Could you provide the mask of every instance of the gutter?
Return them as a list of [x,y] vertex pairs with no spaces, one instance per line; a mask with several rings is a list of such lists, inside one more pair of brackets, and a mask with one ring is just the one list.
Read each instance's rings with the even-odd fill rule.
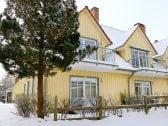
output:
[[91,61],[87,60],[89,61],[84,60],[86,61],[82,60],[79,62],[90,63],[100,65],[98,64],[102,65],[106,65],[109,66],[118,67],[118,65],[112,64],[108,63],[110,64],[106,63],[108,64],[97,61]]
[[167,74],[168,72],[161,71],[159,70],[154,70],[146,69],[142,69],[138,71],[150,71],[158,73],[156,72],[158,72]]
[[121,68],[117,68],[117,70],[120,70],[130,72],[136,72],[140,70],[134,70]]

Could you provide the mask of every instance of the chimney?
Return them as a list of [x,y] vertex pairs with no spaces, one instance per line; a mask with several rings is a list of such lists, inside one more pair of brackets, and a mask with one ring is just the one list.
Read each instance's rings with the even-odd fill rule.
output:
[[90,11],[93,16],[98,23],[99,23],[99,8],[95,7],[93,7]]
[[146,29],[144,24],[140,23],[136,23],[134,26],[138,25],[140,27],[144,34],[146,34]]
[[155,40],[154,43],[157,43],[158,41],[159,40]]

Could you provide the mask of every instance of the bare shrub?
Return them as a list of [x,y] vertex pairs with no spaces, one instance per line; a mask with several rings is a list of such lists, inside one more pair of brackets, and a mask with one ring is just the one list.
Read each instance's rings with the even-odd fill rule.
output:
[[117,104],[117,102],[116,98],[112,97],[114,96],[109,96],[108,99],[109,104],[112,106]]
[[54,109],[54,104],[50,101],[52,101],[51,98],[52,97],[47,96],[43,98],[45,99],[44,100],[43,107],[44,115],[48,116],[48,114],[53,112],[54,111],[53,107]]
[[63,99],[59,99],[58,107],[59,106],[61,108],[66,108],[70,106],[69,103],[69,99],[67,98],[61,98]]
[[[67,98],[62,98],[60,99],[59,100],[58,107],[61,108],[68,108],[70,106],[69,103],[69,99]],[[61,114],[60,118],[62,119],[66,119],[68,115],[68,114],[72,114],[75,112],[69,111],[63,111],[65,112],[61,112]]]
[[105,107],[105,109],[103,111],[103,115],[105,118],[107,112],[108,116],[109,114],[109,113],[107,109],[106,108],[108,106],[109,102],[109,100],[104,97],[103,96],[102,102],[102,106]]
[[24,117],[28,117],[26,118],[30,117],[31,114],[35,114],[34,113],[33,105],[31,99],[28,95],[21,94],[23,95],[18,95],[16,98],[16,102],[15,100],[17,110],[19,115]]
[[120,101],[122,105],[126,105],[127,104],[126,101],[126,97],[127,99],[126,93],[120,93]]

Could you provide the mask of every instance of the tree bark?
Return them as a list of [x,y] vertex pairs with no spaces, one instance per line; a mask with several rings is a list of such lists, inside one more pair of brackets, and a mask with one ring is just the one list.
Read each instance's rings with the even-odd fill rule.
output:
[[43,72],[42,68],[38,70],[38,86],[37,95],[38,99],[37,104],[37,111],[38,117],[44,119],[43,103]]
[[39,43],[39,48],[40,48],[39,52],[39,56],[38,69],[38,86],[37,95],[38,99],[37,104],[37,112],[38,118],[40,118],[44,119],[44,111],[43,111],[44,109],[43,104],[44,106],[43,91],[43,76],[44,72],[43,74],[44,70],[43,66],[44,64],[43,65],[44,58],[43,60],[44,54],[44,50],[43,52],[44,46],[44,36],[41,32],[41,41]]

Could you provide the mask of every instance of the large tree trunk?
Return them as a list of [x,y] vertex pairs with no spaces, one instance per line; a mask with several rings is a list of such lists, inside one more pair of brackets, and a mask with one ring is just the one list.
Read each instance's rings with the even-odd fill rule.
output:
[[41,69],[39,69],[38,74],[38,85],[37,96],[38,94],[37,98],[38,96],[37,107],[37,111],[38,117],[44,119],[43,103],[43,70]]

